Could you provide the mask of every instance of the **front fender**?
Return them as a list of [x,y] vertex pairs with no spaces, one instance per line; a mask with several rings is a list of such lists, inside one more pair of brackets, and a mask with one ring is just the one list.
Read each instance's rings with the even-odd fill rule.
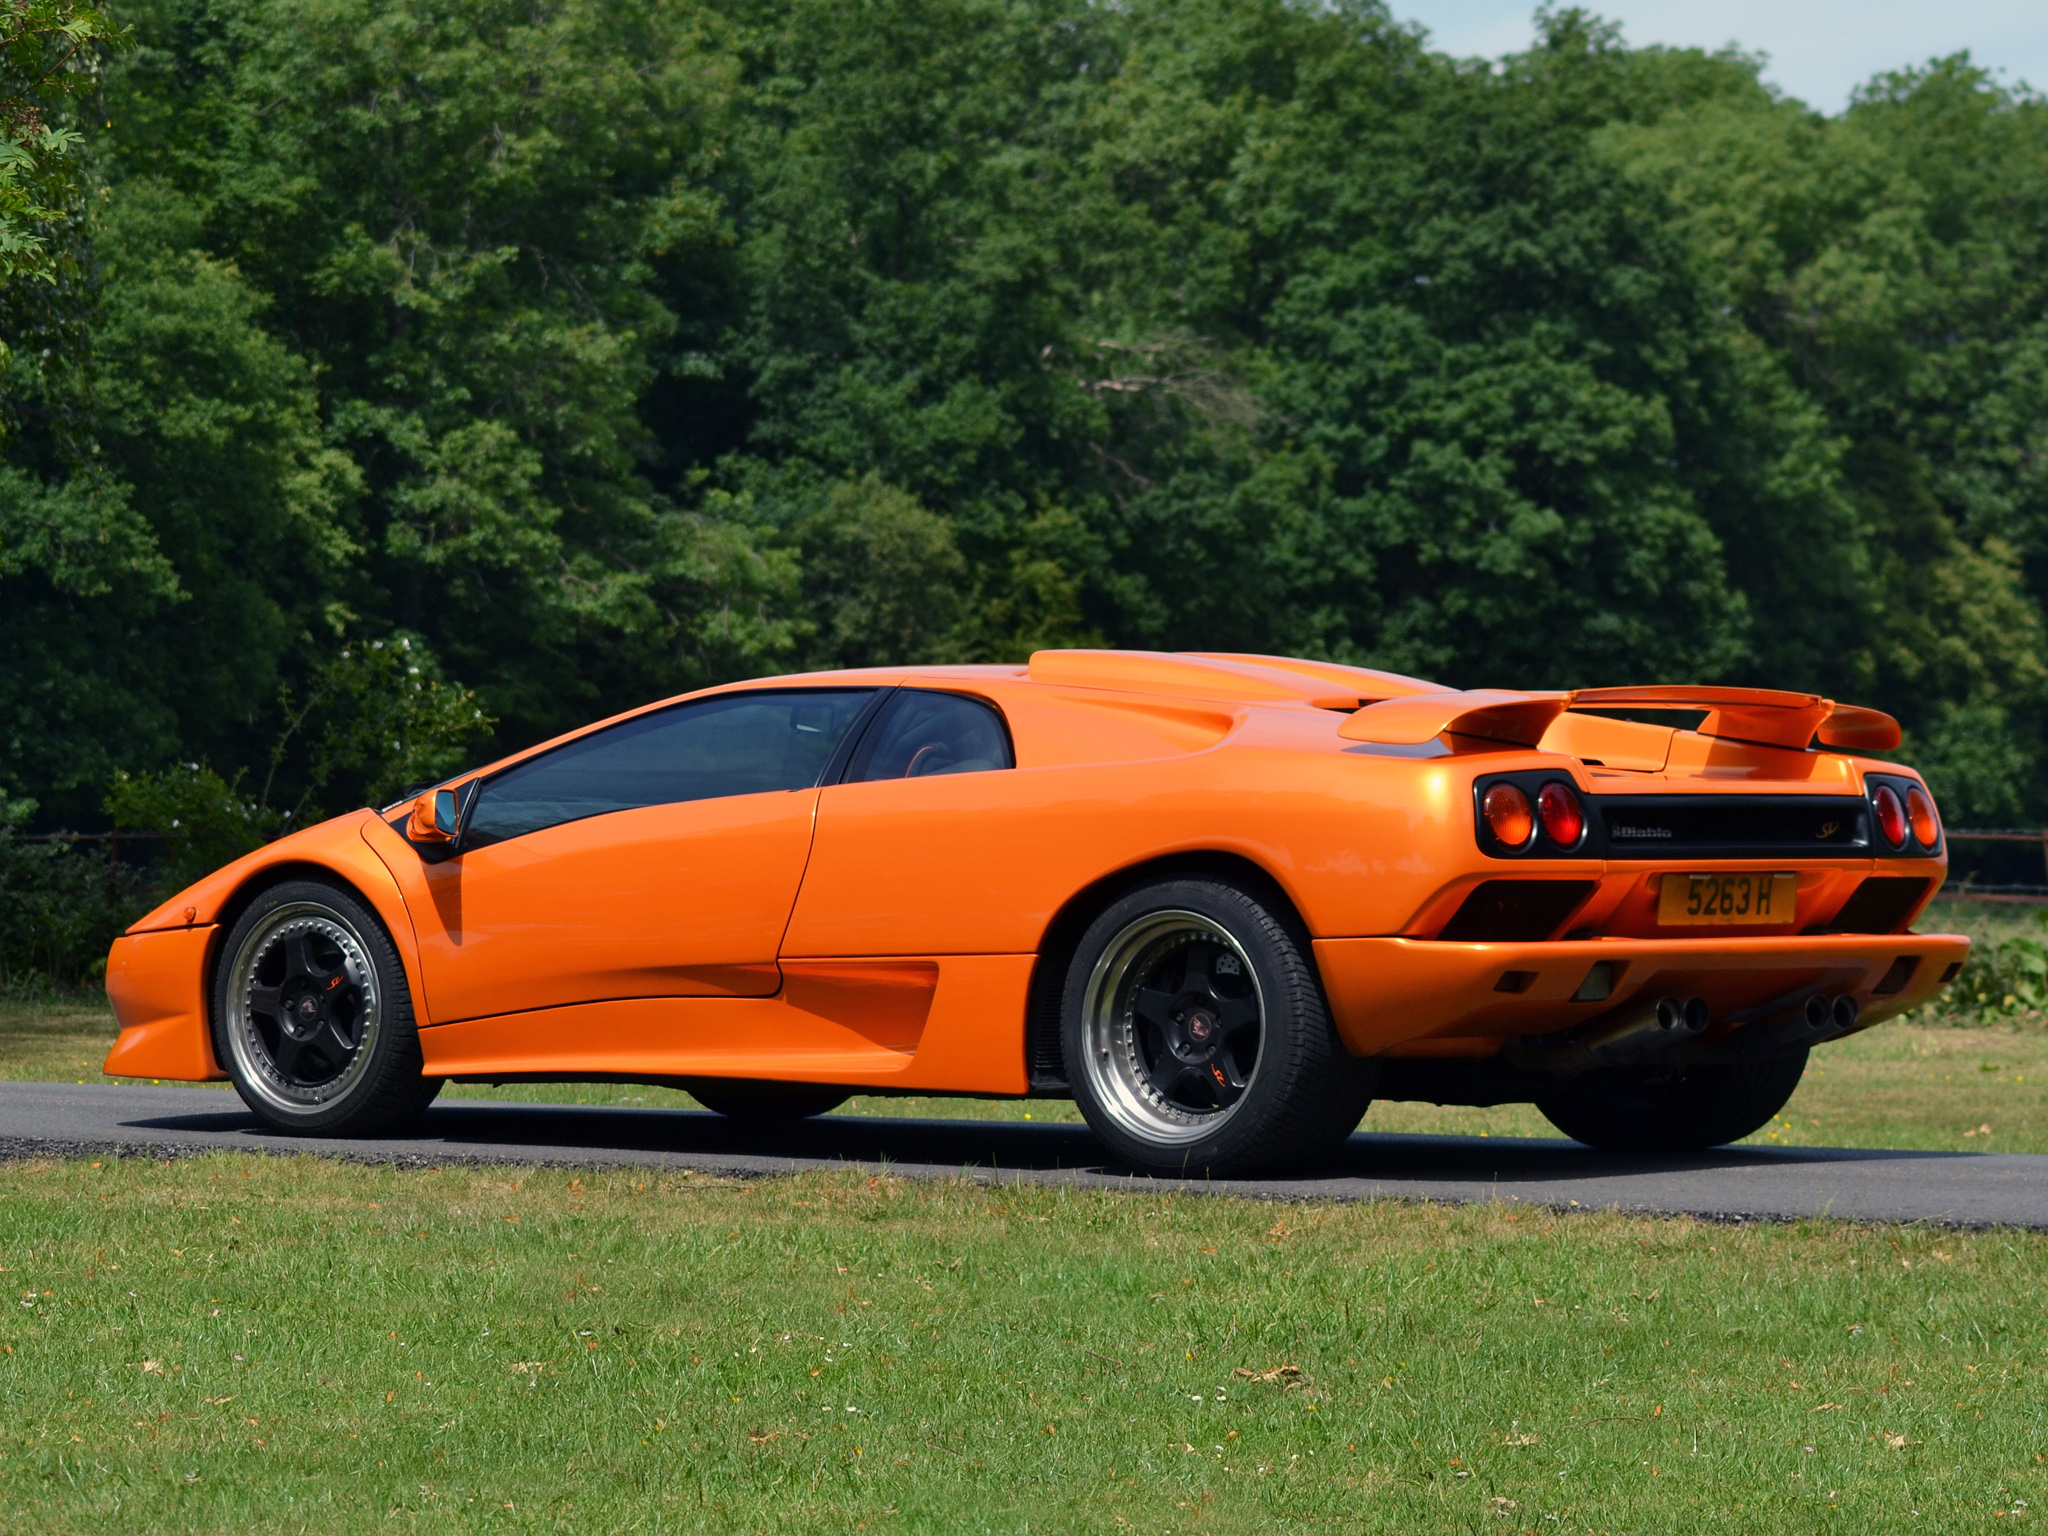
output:
[[210,1038],[211,969],[227,926],[250,888],[297,876],[330,876],[347,884],[368,903],[389,932],[400,957],[419,1024],[429,1023],[413,921],[395,878],[366,841],[366,832],[381,825],[373,812],[364,809],[294,833],[214,872],[169,899],[115,941],[108,958],[107,993],[122,1030],[102,1069],[110,1074],[190,1081],[216,1080],[224,1076],[213,1056]]

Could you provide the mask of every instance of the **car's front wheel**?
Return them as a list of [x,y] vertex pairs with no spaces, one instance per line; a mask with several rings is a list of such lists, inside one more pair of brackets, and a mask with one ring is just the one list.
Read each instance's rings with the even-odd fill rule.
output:
[[1538,1110],[1563,1134],[1602,1150],[1633,1153],[1693,1151],[1737,1141],[1767,1125],[1789,1100],[1802,1077],[1808,1054],[1802,1049],[1796,1055],[1755,1062],[1710,1064],[1669,1071],[1622,1067],[1601,1069],[1564,1082],[1536,1101]]
[[441,1080],[425,1077],[410,992],[396,948],[376,916],[351,892],[323,881],[290,881],[264,891],[246,909],[227,936],[215,974],[212,1019],[214,1052],[249,1109],[273,1127],[291,1132],[362,1135],[395,1131],[417,1117],[440,1089]]
[[1219,880],[1165,880],[1133,891],[1104,910],[1082,937],[1069,967],[1062,1005],[1062,1046],[1071,1089],[1089,1126],[1122,1162],[1165,1175],[1233,1177],[1291,1169],[1332,1153],[1364,1116],[1377,1076],[1375,1064],[1352,1057],[1335,1035],[1318,979],[1290,925],[1260,896]]

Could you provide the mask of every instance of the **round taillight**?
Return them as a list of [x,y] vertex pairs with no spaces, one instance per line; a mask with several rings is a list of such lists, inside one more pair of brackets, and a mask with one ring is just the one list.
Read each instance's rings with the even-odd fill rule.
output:
[[1527,845],[1533,837],[1535,824],[1528,797],[1512,783],[1497,783],[1486,791],[1482,804],[1483,815],[1491,832],[1498,842],[1510,848],[1518,849]]
[[1886,841],[1894,848],[1903,846],[1907,833],[1907,816],[1897,793],[1888,785],[1880,785],[1875,792],[1873,798],[1879,829]]
[[1916,840],[1924,847],[1931,850],[1937,845],[1940,829],[1935,807],[1930,795],[1921,786],[1915,785],[1908,788],[1905,801],[1906,815]]
[[1585,829],[1584,813],[1577,796],[1569,786],[1559,782],[1552,782],[1543,786],[1538,796],[1537,809],[1544,832],[1559,847],[1568,849],[1577,845]]

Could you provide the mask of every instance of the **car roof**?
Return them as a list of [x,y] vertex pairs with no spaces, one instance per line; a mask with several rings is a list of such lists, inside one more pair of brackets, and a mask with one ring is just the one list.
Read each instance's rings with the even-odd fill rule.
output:
[[612,724],[684,701],[739,692],[801,688],[887,687],[905,684],[1032,685],[1203,700],[1238,705],[1303,706],[1350,711],[1371,702],[1445,691],[1441,685],[1393,673],[1300,658],[1247,654],[1091,649],[1048,649],[1033,653],[1028,664],[981,664],[903,665],[784,674],[741,680],[650,702],[586,724],[456,776],[495,771]]
[[1385,671],[1299,658],[1251,654],[1092,649],[1048,649],[1033,653],[1027,665],[945,665],[866,668],[756,678],[714,689],[709,693],[769,688],[891,685],[905,683],[981,683],[1007,681],[1247,704],[1309,704],[1317,707],[1354,709],[1365,703],[1446,691],[1442,685]]

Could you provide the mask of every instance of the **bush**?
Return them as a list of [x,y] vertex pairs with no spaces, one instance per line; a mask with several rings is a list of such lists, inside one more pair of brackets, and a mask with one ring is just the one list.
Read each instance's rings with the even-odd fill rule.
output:
[[1972,1012],[1981,1017],[2006,1018],[2048,1011],[2048,909],[2037,909],[2032,916],[2039,933],[2018,933],[2000,940],[1980,939],[1962,973],[1952,988],[1949,1000],[1951,1012]]
[[0,799],[0,987],[11,992],[38,983],[70,988],[103,977],[107,950],[114,937],[152,904],[159,884],[150,874],[114,857],[105,843],[24,841],[19,829],[35,811],[34,801]]
[[156,773],[133,775],[118,772],[105,805],[117,828],[148,831],[162,836],[161,851],[155,860],[157,883],[167,894],[279,836],[285,818],[240,795],[236,784],[230,784],[204,764],[186,762]]

